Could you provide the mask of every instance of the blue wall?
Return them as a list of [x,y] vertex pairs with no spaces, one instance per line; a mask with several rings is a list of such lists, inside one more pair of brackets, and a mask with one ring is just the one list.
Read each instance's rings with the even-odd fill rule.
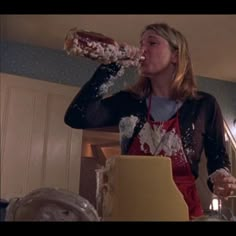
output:
[[[55,50],[47,48],[43,48],[29,45],[12,42],[1,42],[0,45],[1,60],[0,63],[0,71],[2,72],[24,76],[29,77],[33,79],[38,79],[68,85],[77,86],[81,87],[85,82],[89,80],[99,64],[95,61],[82,57],[68,56],[65,51],[61,50]],[[117,80],[116,85],[111,91],[112,92],[120,90],[125,84],[129,83],[129,78],[135,78],[134,71],[128,70],[123,78],[119,80]]]
[[[96,62],[83,57],[68,56],[65,51],[59,50],[54,50],[46,48],[36,47],[31,45],[21,44],[13,42],[0,42],[0,49],[1,56],[0,67],[0,71],[2,72],[25,76],[33,79],[37,79],[74,86],[82,86],[92,75],[99,64]],[[219,103],[226,122],[233,131],[233,121],[236,117],[236,83],[201,77],[197,77],[197,81],[199,89],[210,93],[216,97]],[[134,82],[137,77],[133,69],[128,69],[122,78],[117,81],[111,92],[117,91],[121,89],[126,85]]]

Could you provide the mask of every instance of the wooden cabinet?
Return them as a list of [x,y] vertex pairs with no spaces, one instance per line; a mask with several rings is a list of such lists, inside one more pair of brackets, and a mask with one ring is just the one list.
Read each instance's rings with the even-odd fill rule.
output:
[[79,191],[80,169],[82,134],[81,130],[72,129],[64,124],[64,114],[67,107],[77,92],[78,88],[19,76],[1,73],[0,75],[1,81],[1,176],[1,198],[9,199],[15,197],[20,197],[32,190],[41,187],[56,187],[66,189],[78,193]]

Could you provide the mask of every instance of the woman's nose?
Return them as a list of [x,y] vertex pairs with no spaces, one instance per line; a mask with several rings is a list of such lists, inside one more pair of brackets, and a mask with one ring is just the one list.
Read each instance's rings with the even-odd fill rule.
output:
[[142,47],[141,45],[140,50],[141,55],[145,55],[144,54],[146,51],[145,47],[143,45]]

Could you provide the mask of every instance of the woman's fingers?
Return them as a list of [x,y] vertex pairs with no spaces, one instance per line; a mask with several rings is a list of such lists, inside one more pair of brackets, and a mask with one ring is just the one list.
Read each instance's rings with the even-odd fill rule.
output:
[[213,190],[216,195],[222,197],[227,197],[234,194],[234,192],[236,189],[236,179],[232,176],[226,176],[226,177],[218,175],[217,178],[214,179],[214,183]]

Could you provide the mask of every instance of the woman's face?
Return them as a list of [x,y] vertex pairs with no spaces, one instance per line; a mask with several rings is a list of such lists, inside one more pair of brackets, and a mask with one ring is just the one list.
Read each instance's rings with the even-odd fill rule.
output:
[[162,37],[158,35],[152,30],[148,30],[146,31],[145,31],[141,38],[140,43],[140,47],[142,52],[145,59],[140,65],[139,69],[139,73],[143,76],[148,77],[152,77],[156,75],[161,74],[161,72],[167,70],[175,64],[176,64],[177,57],[176,53],[172,51],[169,44],[167,40]]

